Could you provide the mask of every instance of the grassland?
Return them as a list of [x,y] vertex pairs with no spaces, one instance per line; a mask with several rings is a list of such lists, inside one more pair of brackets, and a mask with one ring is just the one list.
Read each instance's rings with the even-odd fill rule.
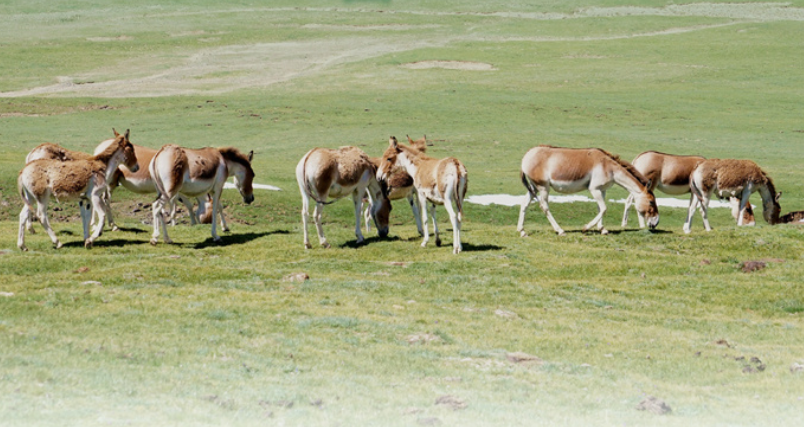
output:
[[[464,254],[452,256],[448,232],[443,246],[422,249],[408,208],[400,203],[393,212],[391,238],[355,246],[349,202],[327,206],[324,226],[333,249],[303,250],[294,165],[311,146],[358,145],[372,155],[380,154],[389,135],[429,136],[433,156],[457,156],[468,166],[470,194],[524,193],[517,175],[522,154],[536,144],[605,148],[628,159],[645,150],[753,159],[766,169],[782,192],[783,212],[804,209],[800,147],[804,2],[673,5],[665,1],[475,2],[278,1],[267,4],[203,2],[12,1],[0,5],[0,277],[0,413],[3,425],[651,425],[796,426],[804,423],[804,373],[791,368],[804,363],[803,229],[793,226],[736,227],[725,210],[712,213],[713,232],[705,233],[698,218],[690,235],[682,234],[683,209],[663,209],[659,233],[618,227],[621,205],[611,204],[606,220],[611,236],[577,231],[595,214],[592,204],[552,205],[553,214],[569,234],[558,238],[536,207],[528,215],[526,240],[515,233],[516,207],[466,205]],[[245,207],[234,192],[224,194],[231,231],[220,245],[212,243],[208,228],[180,225],[170,230],[175,245],[150,246],[149,199],[117,190],[113,207],[124,230],[105,233],[90,252],[83,248],[77,208],[64,203],[51,217],[65,247],[54,251],[44,233],[27,236],[28,254],[16,250],[17,214],[16,175],[26,152],[44,140],[87,151],[111,135],[111,127],[132,129],[132,142],[154,147],[171,142],[193,147],[232,145],[255,152],[256,182],[280,186],[281,192],[257,192],[255,203]],[[428,60],[491,64],[489,71],[405,67]],[[673,411],[665,416],[635,409],[649,395],[663,400]],[[767,268],[745,274],[743,261],[764,261]],[[296,272],[309,275],[307,282],[288,281]],[[622,189],[611,189],[609,198],[625,197]]]

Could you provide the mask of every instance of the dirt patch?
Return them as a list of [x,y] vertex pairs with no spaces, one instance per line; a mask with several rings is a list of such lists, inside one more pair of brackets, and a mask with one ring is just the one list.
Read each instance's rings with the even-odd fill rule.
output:
[[414,69],[418,70],[423,69],[430,69],[437,68],[453,70],[468,71],[492,71],[497,69],[490,64],[477,62],[457,61],[421,61],[417,62],[409,63],[401,65],[403,68]]

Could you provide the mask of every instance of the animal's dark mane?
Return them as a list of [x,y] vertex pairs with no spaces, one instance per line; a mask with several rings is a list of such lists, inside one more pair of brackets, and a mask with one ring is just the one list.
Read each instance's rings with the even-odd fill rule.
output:
[[653,150],[648,150],[638,155],[637,158],[643,155],[644,154],[652,154],[650,153],[669,156],[678,157],[689,157],[704,158],[703,156],[695,155],[680,155],[667,153]]
[[247,156],[234,147],[226,147],[222,148],[219,148],[220,153],[225,159],[239,163],[244,166],[250,167],[250,162]]
[[626,161],[621,159],[618,155],[613,154],[603,149],[597,148],[599,151],[611,159],[616,162],[635,178],[639,182],[646,187],[648,186],[648,179],[640,172],[630,163]]

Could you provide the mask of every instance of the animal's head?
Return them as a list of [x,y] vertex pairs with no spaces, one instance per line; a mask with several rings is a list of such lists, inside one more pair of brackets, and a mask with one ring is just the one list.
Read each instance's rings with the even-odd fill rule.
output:
[[650,182],[648,185],[645,192],[635,199],[636,208],[639,215],[645,219],[649,228],[654,229],[658,226],[660,217],[659,214],[655,196],[652,190],[648,190],[647,188],[650,188]]
[[130,131],[128,128],[124,135],[120,135],[113,127],[113,132],[115,136],[115,140],[123,154],[123,160],[121,163],[127,167],[132,172],[137,172],[139,169],[139,165],[136,156],[133,144],[129,141]]
[[773,194],[775,195],[769,200],[763,200],[763,216],[766,222],[772,225],[778,223],[780,215],[781,209],[779,202],[782,194],[781,192]]
[[376,199],[371,207],[372,215],[380,238],[384,238],[388,236],[390,219],[390,213],[392,210],[392,206],[390,200],[383,195],[383,196]]
[[425,135],[420,139],[416,140],[412,140],[409,135],[406,135],[410,147],[415,149],[420,152],[425,153],[428,146],[433,146],[432,142],[428,142]]
[[402,151],[396,137],[392,136],[389,139],[389,146],[381,156],[379,165],[377,168],[376,177],[381,182],[387,182],[387,178],[390,176],[396,165],[399,153]]
[[220,149],[221,154],[223,155],[231,174],[233,177],[234,184],[243,198],[244,203],[248,204],[252,203],[254,199],[253,192],[253,181],[255,174],[252,168],[251,163],[253,159],[253,150],[247,156],[242,154],[238,149],[230,147]]

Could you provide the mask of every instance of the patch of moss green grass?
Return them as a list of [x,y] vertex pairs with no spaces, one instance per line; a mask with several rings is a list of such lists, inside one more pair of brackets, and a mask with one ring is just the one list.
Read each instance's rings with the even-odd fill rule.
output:
[[[591,203],[551,204],[551,210],[568,235],[557,237],[536,204],[526,214],[527,239],[515,232],[519,207],[464,205],[463,254],[451,255],[452,231],[443,208],[437,210],[444,246],[423,248],[406,201],[395,203],[389,240],[367,231],[365,244],[355,245],[353,204],[345,200],[324,207],[324,229],[333,248],[303,249],[298,188],[293,173],[297,161],[314,146],[358,145],[371,155],[380,155],[390,135],[428,136],[431,156],[461,158],[469,171],[469,195],[496,193],[525,194],[517,173],[522,154],[536,144],[603,148],[629,159],[646,150],[754,159],[774,178],[784,212],[803,209],[800,167],[801,21],[689,16],[615,16],[555,20],[521,19],[514,12],[570,13],[586,6],[619,6],[625,2],[543,2],[534,6],[465,1],[444,2],[273,2],[272,7],[209,2],[136,3],[15,2],[1,7],[0,92],[56,84],[56,77],[92,74],[105,81],[142,76],[183,63],[190,55],[208,47],[353,37],[420,41],[422,45],[328,68],[273,85],[224,93],[131,98],[52,95],[0,98],[0,386],[2,425],[517,425],[664,425],[795,426],[803,423],[804,373],[792,371],[804,361],[802,227],[769,225],[758,214],[756,227],[737,227],[726,209],[711,210],[712,232],[705,232],[697,213],[689,236],[680,231],[687,210],[663,207],[657,232],[619,226],[623,205],[611,202],[605,220],[610,236],[580,232],[598,209]],[[15,249],[20,205],[15,182],[26,152],[45,140],[88,152],[115,129],[131,129],[131,140],[140,145],[229,146],[254,151],[255,182],[279,186],[283,191],[255,190],[256,202],[245,206],[236,191],[225,189],[223,203],[231,231],[214,244],[208,226],[190,227],[185,211],[169,232],[176,244],[150,246],[151,197],[116,190],[112,206],[121,231],[106,231],[91,250],[84,249],[76,205],[52,201],[50,221],[65,246],[56,251],[38,223],[25,254]],[[492,63],[493,71],[404,68],[402,64],[434,60]],[[665,416],[635,409],[648,396],[657,396],[673,409]],[[765,269],[743,273],[744,261],[764,261]],[[540,360],[518,363],[507,356],[520,351]],[[436,404],[446,394],[460,400],[466,407]],[[615,186],[606,199],[625,198],[626,192]],[[392,26],[393,30],[370,33],[359,27]],[[638,5],[659,8],[667,2],[645,1]],[[299,272],[310,280],[290,281]]]

